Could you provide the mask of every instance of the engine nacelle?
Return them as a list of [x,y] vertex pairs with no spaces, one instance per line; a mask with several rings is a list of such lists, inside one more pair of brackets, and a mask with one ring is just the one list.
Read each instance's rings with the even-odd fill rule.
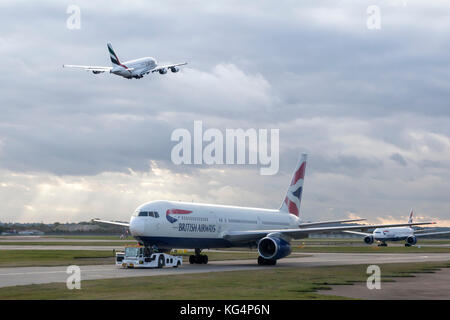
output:
[[406,243],[410,245],[415,245],[417,242],[417,238],[414,236],[408,236],[406,239]]
[[374,240],[373,236],[368,236],[364,237],[364,242],[367,244],[371,244],[375,241]]
[[290,244],[286,241],[280,238],[272,237],[265,237],[259,241],[258,246],[258,251],[260,256],[266,259],[275,260],[283,258],[287,256],[291,253],[291,248]]
[[180,69],[177,67],[175,66],[170,68],[171,72],[175,73],[179,71]]
[[160,74],[166,74],[167,73],[167,69],[165,68],[161,69],[159,71]]

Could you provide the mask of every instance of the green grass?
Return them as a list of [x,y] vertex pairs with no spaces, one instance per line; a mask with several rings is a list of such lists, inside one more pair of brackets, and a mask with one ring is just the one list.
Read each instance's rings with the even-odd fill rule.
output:
[[[317,294],[316,290],[330,289],[330,285],[352,284],[356,282],[365,282],[367,278],[366,270],[368,265],[354,265],[350,266],[301,268],[275,268],[256,271],[239,271],[215,273],[193,274],[113,279],[82,281],[80,290],[67,290],[65,283],[58,283],[0,288],[0,299],[132,299],[205,299],[209,300],[222,299],[250,299],[254,300],[269,299],[346,299],[341,297]],[[395,277],[413,276],[416,272],[432,272],[437,269],[450,266],[450,262],[443,262],[388,264],[380,265],[382,276],[382,281],[394,281]]]
[[0,267],[12,267],[35,266],[49,266],[68,265],[72,264],[81,265],[106,264],[114,264],[114,257],[112,251],[70,250],[0,250]]
[[[79,250],[0,250],[0,267],[14,267],[37,266],[57,266],[74,264],[83,265],[114,264],[114,259],[113,250],[109,251]],[[248,253],[234,252],[207,252],[210,261],[217,261],[243,259],[251,259],[256,261],[258,253],[250,250]],[[188,259],[192,252],[176,254],[183,256],[183,261],[188,263]]]
[[292,248],[293,252],[306,253],[406,253],[404,254],[413,253],[450,253],[450,247],[422,247],[418,248],[417,246],[411,247],[398,246],[394,247],[388,247],[368,246],[321,246],[305,245],[303,246],[293,246]]

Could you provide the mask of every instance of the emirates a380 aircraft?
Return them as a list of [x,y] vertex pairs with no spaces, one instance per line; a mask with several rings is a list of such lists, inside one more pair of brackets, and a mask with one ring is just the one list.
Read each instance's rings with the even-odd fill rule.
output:
[[96,74],[107,72],[129,79],[135,78],[138,79],[151,72],[157,72],[161,74],[166,74],[169,69],[174,73],[179,72],[179,66],[186,65],[186,62],[173,64],[159,65],[155,59],[151,57],[146,57],[128,61],[121,63],[113,49],[111,43],[108,43],[107,45],[113,67],[94,66],[74,65],[63,65],[63,67],[74,68],[79,68],[87,71],[91,71]]
[[280,208],[274,210],[254,208],[169,201],[154,201],[143,204],[134,211],[129,223],[118,222],[95,219],[93,221],[118,225],[129,227],[132,236],[149,249],[156,248],[161,251],[177,248],[195,249],[195,255],[190,256],[190,263],[207,263],[208,259],[206,255],[201,255],[201,249],[252,246],[257,246],[259,252],[258,265],[275,265],[277,260],[288,256],[291,252],[290,240],[305,238],[310,234],[319,233],[325,233],[348,230],[363,230],[384,227],[419,225],[424,223],[392,224],[388,225],[326,226],[331,224],[364,220],[360,219],[328,221],[324,221],[309,223],[303,223],[300,214],[300,209],[307,156],[303,153],[296,167],[285,197]]

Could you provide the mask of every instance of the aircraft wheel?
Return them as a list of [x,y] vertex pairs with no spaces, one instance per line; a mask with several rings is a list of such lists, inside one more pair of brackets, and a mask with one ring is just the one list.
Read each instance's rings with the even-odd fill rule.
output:
[[277,261],[278,260],[270,259],[266,259],[260,256],[258,258],[258,265],[276,265]]
[[202,262],[203,264],[207,264],[208,262],[208,256],[206,255],[205,254],[202,258]]
[[196,256],[193,255],[189,256],[189,262],[190,264],[194,264],[195,262],[195,257]]
[[265,265],[265,259],[260,256],[258,256],[258,260],[256,261],[258,261],[258,265]]

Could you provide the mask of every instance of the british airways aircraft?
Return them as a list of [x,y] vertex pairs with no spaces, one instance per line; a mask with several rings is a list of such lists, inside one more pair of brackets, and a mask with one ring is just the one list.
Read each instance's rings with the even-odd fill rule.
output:
[[129,223],[118,222],[95,219],[93,221],[118,225],[129,227],[132,236],[149,249],[156,248],[161,251],[166,251],[175,248],[195,249],[195,255],[190,256],[189,263],[208,263],[208,256],[200,254],[202,249],[217,248],[240,247],[248,246],[258,248],[258,265],[275,265],[277,260],[288,256],[291,252],[290,240],[305,238],[310,234],[319,233],[326,233],[347,230],[363,230],[381,227],[403,226],[411,224],[336,226],[326,226],[332,224],[364,220],[360,219],[327,221],[303,223],[300,216],[300,210],[305,172],[307,155],[303,154],[296,166],[292,179],[281,207],[275,210],[232,206],[166,201],[154,201],[143,204],[134,211]]
[[[351,231],[343,231],[345,232],[364,236],[364,242],[367,244],[371,244],[375,241],[381,242],[377,246],[387,246],[387,241],[405,241],[405,247],[409,247],[417,243],[417,238],[437,235],[444,234],[450,234],[450,231],[434,232],[423,232],[417,231],[411,227],[414,223],[413,222],[413,210],[411,210],[409,218],[407,227],[392,227],[376,228],[372,233],[368,233]],[[422,224],[435,224],[435,222],[426,222]]]
[[76,68],[83,69],[87,71],[91,71],[96,74],[107,72],[129,79],[135,78],[138,79],[151,72],[158,72],[161,74],[166,74],[169,69],[174,73],[179,72],[179,66],[186,65],[186,62],[173,64],[159,65],[155,59],[151,57],[146,57],[128,61],[121,63],[113,49],[111,43],[108,43],[107,45],[113,67],[94,66],[72,65],[63,65],[63,67]]

